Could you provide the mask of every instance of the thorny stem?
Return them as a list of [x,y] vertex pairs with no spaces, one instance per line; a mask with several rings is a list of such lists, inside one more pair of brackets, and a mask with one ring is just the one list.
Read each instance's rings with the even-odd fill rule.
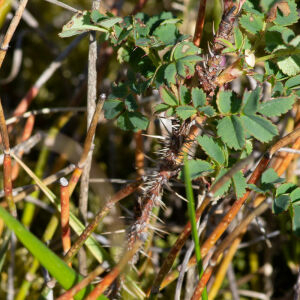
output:
[[28,0],[21,0],[14,16],[6,33],[2,43],[0,47],[0,70],[1,68],[6,55],[7,51],[9,47],[9,44],[18,25],[20,21],[24,10],[27,4]]

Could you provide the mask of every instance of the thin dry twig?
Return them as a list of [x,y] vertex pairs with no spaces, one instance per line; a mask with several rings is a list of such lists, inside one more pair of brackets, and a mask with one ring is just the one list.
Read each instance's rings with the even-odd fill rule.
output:
[[1,68],[6,55],[7,51],[9,47],[9,44],[20,21],[21,18],[24,10],[27,4],[28,0],[21,0],[14,16],[6,33],[2,43],[0,47],[0,70]]
[[81,11],[77,9],[60,1],[56,0],[44,0],[46,1],[53,4],[61,7],[72,12],[77,13]]
[[69,300],[73,298],[76,294],[77,293],[84,288],[89,284],[106,269],[102,266],[98,266],[96,269],[91,272],[81,281],[76,285],[70,289],[62,295],[56,299],[59,300]]
[[74,256],[87,239],[96,228],[99,223],[109,212],[112,207],[119,201],[123,199],[134,192],[138,187],[140,185],[141,181],[137,181],[126,186],[114,195],[97,214],[94,218],[81,234],[73,244],[71,248],[66,255],[64,259],[67,262],[71,261]]
[[106,275],[103,279],[88,296],[87,296],[85,300],[94,300],[104,292],[124,269],[140,247],[142,243],[141,241],[136,241],[131,250],[127,251],[120,261],[113,269],[110,273]]

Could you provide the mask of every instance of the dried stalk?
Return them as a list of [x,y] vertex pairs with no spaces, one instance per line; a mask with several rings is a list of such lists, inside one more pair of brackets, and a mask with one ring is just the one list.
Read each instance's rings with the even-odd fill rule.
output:
[[2,43],[0,47],[0,70],[1,68],[6,55],[7,51],[9,47],[9,44],[18,25],[22,16],[24,10],[27,4],[28,0],[21,0],[17,10],[16,11],[15,15],[12,20],[8,29],[5,35]]
[[69,190],[70,196],[71,196],[81,175],[83,171],[83,168],[85,164],[90,150],[92,145],[93,139],[97,125],[98,121],[106,96],[105,94],[101,94],[96,107],[92,120],[90,124],[84,144],[83,151],[80,159],[78,163],[76,168],[73,173],[69,183]]
[[13,198],[12,191],[12,171],[11,154],[9,140],[8,132],[7,127],[5,122],[5,118],[3,110],[1,98],[0,101],[0,128],[2,140],[2,142],[4,149],[3,173],[3,183],[4,187],[5,199],[8,205],[11,214],[16,218],[17,218],[17,211],[15,203]]
[[69,220],[69,191],[67,178],[63,177],[59,179],[60,187],[60,192],[61,212],[61,229],[62,239],[63,249],[64,253],[68,253],[67,252],[71,247],[70,231]]

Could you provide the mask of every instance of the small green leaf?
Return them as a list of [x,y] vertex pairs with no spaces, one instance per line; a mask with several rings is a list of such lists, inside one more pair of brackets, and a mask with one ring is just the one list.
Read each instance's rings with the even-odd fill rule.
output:
[[291,109],[296,99],[296,95],[290,95],[292,96],[277,98],[261,103],[259,106],[258,112],[268,117],[280,116],[280,115],[284,114]]
[[290,195],[291,201],[293,205],[297,203],[300,204],[300,188],[298,187],[292,191]]
[[192,93],[191,91],[192,96],[192,100],[194,107],[199,108],[197,107],[204,106],[206,103],[206,96],[203,90],[198,88],[192,88]]
[[136,111],[138,107],[137,103],[133,95],[131,94],[130,94],[125,98],[124,103],[128,111]]
[[[213,171],[213,168],[211,164],[205,161],[200,159],[195,159],[197,160],[188,160],[188,165],[190,173],[190,174],[192,180],[205,175]],[[184,179],[183,172],[180,172],[179,176],[182,180]]]
[[284,183],[280,185],[276,190],[276,197],[281,195],[284,194],[290,193],[297,188],[297,185],[296,185],[292,183]]
[[284,180],[280,178],[273,168],[268,168],[267,170],[263,172],[261,179],[261,183],[264,184],[272,184],[279,183],[283,181],[285,181]]
[[154,30],[153,35],[157,37],[164,45],[174,45],[176,42],[178,35],[178,31],[177,27],[173,24],[165,24],[167,25],[162,25],[158,27]]
[[177,71],[180,76],[184,78],[191,77],[195,72],[195,62],[191,62],[180,59],[181,60],[176,61],[176,65]]
[[258,15],[247,13],[240,18],[240,23],[243,28],[247,31],[253,34],[258,34],[263,28],[263,17]]
[[177,45],[174,51],[173,56],[175,60],[178,60],[185,57],[200,54],[200,49],[191,42],[187,42],[185,41]]
[[239,29],[238,27],[234,27],[234,31],[235,47],[236,49],[240,49],[243,43],[243,37],[242,33]]
[[256,113],[258,106],[258,105],[260,94],[261,89],[258,86],[254,91],[246,92],[246,91],[244,92],[243,101],[244,105],[243,109],[243,113],[247,115],[252,115]]
[[248,139],[247,139],[245,143],[245,145],[241,153],[240,158],[241,159],[245,158],[251,154],[253,149],[252,141]]
[[104,28],[94,25],[91,21],[91,13],[88,11],[82,11],[84,12],[79,12],[74,15],[68,23],[63,26],[62,31],[59,35],[59,36],[63,38],[68,37],[93,30],[103,32],[108,32],[108,30]]
[[209,157],[210,157],[219,164],[222,165],[225,163],[225,159],[224,154],[221,148],[213,139],[205,135],[206,136],[199,136],[197,139],[198,142],[201,147]]
[[215,116],[216,113],[214,108],[211,106],[209,105],[207,105],[203,107],[198,107],[198,111],[204,113],[204,115],[208,116],[206,117],[211,117]]
[[300,236],[300,206],[298,205],[293,205],[292,207],[293,213],[292,224],[293,230],[297,236]]
[[161,99],[167,104],[171,106],[177,106],[179,103],[178,99],[176,97],[170,90],[165,87],[161,86],[159,90],[160,92]]
[[231,91],[220,91],[217,98],[217,105],[220,112],[221,113],[223,114],[236,113],[239,111],[241,105],[241,101],[238,99],[237,98],[235,93]]
[[260,194],[265,194],[270,190],[268,189],[264,189],[264,186],[261,188],[257,186],[254,184],[248,184],[248,186],[247,184],[248,188]]
[[247,184],[247,182],[242,172],[240,171],[236,173],[235,173],[232,178],[233,187],[235,191],[237,199],[241,198],[246,192]]
[[148,126],[149,122],[149,120],[139,112],[127,112],[127,111],[122,114],[121,114],[117,120],[117,126],[124,130],[131,130],[135,131],[142,130],[146,130]]
[[104,115],[106,119],[112,119],[115,117],[125,109],[124,104],[122,101],[118,100],[106,100],[103,107],[104,111]]
[[281,195],[275,198],[273,202],[272,209],[273,213],[277,214],[281,213],[285,211],[289,208],[290,202],[290,198],[288,194],[281,194]]
[[194,107],[190,106],[178,106],[176,109],[176,114],[183,120],[185,120],[193,115],[197,113],[197,111]]
[[189,104],[191,101],[191,96],[190,92],[186,86],[185,85],[181,85],[179,89],[180,99],[182,104]]
[[226,145],[230,148],[233,148],[237,150],[242,149],[245,143],[245,138],[244,131],[240,118],[236,116],[227,116],[219,121],[218,123],[217,130],[218,134]]
[[[224,195],[228,190],[229,189],[231,184],[231,180],[229,179],[214,193],[214,197],[220,197]],[[216,177],[216,178],[212,187],[216,184],[221,177],[227,173],[228,169],[224,168],[223,170],[222,168]]]
[[276,126],[274,125],[268,120],[260,116],[256,115],[252,115],[248,116],[241,116],[241,119],[243,123],[244,127],[249,133],[250,134],[258,140],[262,142],[269,142],[274,136],[278,135],[278,130]]
[[300,55],[293,55],[280,59],[277,63],[277,64],[282,72],[287,75],[290,76],[294,76],[300,73]]
[[123,21],[123,19],[119,17],[111,17],[113,18],[108,18],[104,20],[100,21],[97,22],[98,25],[108,29],[115,25],[115,24],[119,23]]
[[297,6],[294,0],[285,0],[286,4],[287,2],[289,7],[288,10],[286,7],[285,11],[280,10],[282,9],[277,8],[277,15],[275,20],[274,21],[275,24],[283,26],[288,26],[293,24],[297,22],[299,18],[297,10]]
[[170,107],[166,112],[166,116],[169,117],[174,116],[175,112],[175,108],[174,107]]
[[300,86],[300,75],[296,75],[298,76],[295,76],[291,78],[288,79],[285,84],[285,87],[290,89],[299,88]]
[[169,109],[170,106],[168,104],[162,103],[163,104],[159,104],[155,106],[155,111],[156,113],[160,113],[166,111],[168,109]]
[[91,20],[95,23],[96,23],[100,20],[109,18],[106,15],[102,14],[97,10],[92,10],[91,14],[90,17],[91,15]]
[[175,63],[169,63],[171,64],[167,65],[164,71],[164,77],[166,80],[169,86],[169,82],[170,83],[176,84],[176,76],[177,72],[176,65]]

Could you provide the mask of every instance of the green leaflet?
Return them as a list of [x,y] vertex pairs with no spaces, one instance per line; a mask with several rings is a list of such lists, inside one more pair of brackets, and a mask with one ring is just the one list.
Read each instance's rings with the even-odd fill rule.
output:
[[236,94],[232,91],[220,91],[217,98],[217,104],[219,112],[223,114],[232,114],[236,113],[240,110],[241,104],[241,100],[237,98]]
[[258,34],[263,28],[263,17],[255,14],[247,13],[240,18],[240,23],[243,28],[250,33],[254,34]]
[[247,183],[246,179],[241,171],[235,173],[232,178],[232,182],[233,186],[237,199],[241,198],[246,192],[247,184]]
[[296,99],[296,98],[295,94],[287,97],[281,97],[277,98],[264,102],[259,105],[258,112],[268,117],[280,116],[281,115],[285,113],[291,109]]
[[209,157],[210,157],[220,165],[223,165],[225,162],[225,157],[223,152],[220,146],[211,138],[205,135],[206,136],[199,136],[197,139],[198,142],[201,147]]
[[178,106],[176,109],[176,113],[178,117],[179,117],[183,120],[185,120],[193,115],[197,113],[197,111],[194,107],[190,106]]
[[[229,189],[231,184],[231,180],[229,179],[214,193],[214,197],[220,197],[224,195]],[[225,169],[221,169],[216,177],[216,178],[213,185],[212,186],[217,183],[220,178],[227,173],[228,169],[224,168]]]
[[203,90],[198,88],[192,88],[191,97],[192,95],[192,101],[195,108],[197,108],[206,104],[206,96]]
[[244,105],[242,110],[244,114],[248,115],[252,115],[256,113],[258,106],[258,105],[260,94],[261,89],[258,86],[254,91],[246,92],[246,91],[244,92],[243,101]]
[[170,90],[165,87],[161,86],[159,90],[161,98],[165,103],[171,106],[177,106],[179,103],[178,99],[176,97]]
[[132,112],[126,111],[118,117],[117,122],[118,125],[121,129],[126,130],[131,130],[135,131],[142,130],[146,130],[149,124],[149,120],[139,112]]
[[276,126],[274,125],[268,120],[260,116],[256,115],[252,115],[248,116],[245,115],[240,117],[243,123],[243,127],[244,127],[246,131],[258,140],[262,142],[268,142],[272,140],[272,138],[278,134],[278,130]]
[[119,100],[106,100],[103,106],[104,114],[105,118],[108,119],[112,119],[115,117],[124,110],[125,107],[123,102]]
[[299,88],[300,86],[300,75],[298,75],[293,77],[292,77],[286,81],[285,86],[285,87],[290,89]]
[[227,116],[219,121],[218,123],[217,130],[218,134],[226,145],[230,148],[236,149],[237,150],[242,149],[245,143],[245,136],[244,129],[242,125],[242,123],[239,117],[235,116]]
[[62,32],[58,35],[63,38],[68,37],[93,30],[103,32],[108,32],[108,29],[94,25],[91,21],[91,13],[88,11],[84,11],[74,15],[68,23],[63,26],[62,31]]
[[272,209],[273,213],[278,214],[288,210],[288,209],[290,205],[290,196],[287,194],[281,194],[281,195],[275,198],[273,202]]
[[[213,168],[211,164],[206,161],[199,159],[195,159],[197,160],[188,160],[187,162],[190,174],[192,180],[205,175],[213,171]],[[183,181],[184,179],[183,172],[180,172],[179,176]]]

